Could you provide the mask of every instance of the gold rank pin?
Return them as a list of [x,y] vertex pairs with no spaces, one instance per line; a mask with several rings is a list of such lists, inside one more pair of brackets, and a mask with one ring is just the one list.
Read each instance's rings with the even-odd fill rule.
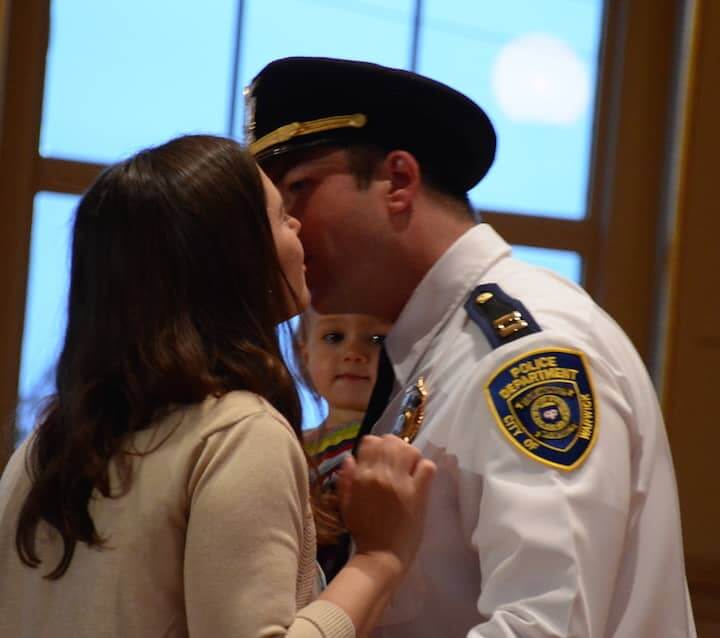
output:
[[428,394],[424,378],[420,376],[415,384],[406,390],[405,396],[401,405],[401,409],[392,432],[394,434],[407,443],[411,443],[416,437],[422,425],[424,419],[425,409]]
[[542,330],[531,314],[520,301],[509,296],[496,283],[486,283],[478,286],[469,295],[465,304],[465,308],[470,318],[482,331],[487,339],[490,346],[496,348],[504,344]]
[[[528,323],[522,318],[522,314],[516,309],[493,320],[492,325],[499,335],[504,338],[521,330],[527,327]],[[476,298],[476,304],[483,305],[495,298],[492,292],[482,292]]]

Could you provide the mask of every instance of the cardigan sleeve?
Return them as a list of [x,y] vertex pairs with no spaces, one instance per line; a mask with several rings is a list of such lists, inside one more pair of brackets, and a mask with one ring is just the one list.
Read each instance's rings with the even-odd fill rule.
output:
[[264,410],[208,434],[190,477],[188,495],[190,505],[184,562],[184,587],[189,636],[266,638],[286,636],[290,638],[352,638],[355,633],[352,622],[339,607],[323,601],[317,601],[300,610],[296,611],[296,590],[308,502],[307,465],[299,443],[289,427]]

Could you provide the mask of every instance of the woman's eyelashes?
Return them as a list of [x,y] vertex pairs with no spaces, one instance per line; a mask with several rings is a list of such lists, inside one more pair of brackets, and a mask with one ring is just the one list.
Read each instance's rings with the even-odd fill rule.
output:
[[296,179],[287,185],[287,190],[292,193],[299,191],[303,187],[307,180],[301,179]]
[[284,189],[287,194],[295,197],[305,189],[309,184],[309,180],[306,178],[298,178],[294,179],[286,184]]

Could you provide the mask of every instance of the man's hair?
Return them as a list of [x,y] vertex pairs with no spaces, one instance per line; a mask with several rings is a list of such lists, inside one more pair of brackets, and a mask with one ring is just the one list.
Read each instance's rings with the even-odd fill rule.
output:
[[[376,145],[361,143],[346,143],[329,142],[325,145],[316,146],[305,150],[301,149],[280,156],[268,158],[261,162],[261,166],[276,183],[280,182],[286,173],[298,164],[302,162],[308,152],[323,148],[330,150],[341,149],[345,151],[349,171],[354,177],[359,188],[364,189],[369,187],[379,166],[387,155],[387,151]],[[466,192],[457,192],[443,185],[442,181],[435,177],[431,168],[420,164],[421,175],[424,188],[432,198],[441,203],[443,207],[460,217],[476,219],[476,213],[468,197]]]
[[[383,160],[387,153],[378,146],[362,144],[353,144],[345,147],[349,171],[355,177],[358,188],[368,188],[373,177],[379,165]],[[431,197],[440,203],[446,208],[464,217],[475,218],[475,213],[466,192],[456,192],[443,185],[434,176],[431,169],[421,164],[421,174],[424,187]]]

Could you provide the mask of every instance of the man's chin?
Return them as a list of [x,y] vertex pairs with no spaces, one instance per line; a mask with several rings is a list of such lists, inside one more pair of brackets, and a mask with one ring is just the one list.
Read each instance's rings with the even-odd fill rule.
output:
[[347,290],[337,294],[331,291],[316,288],[311,289],[311,307],[321,314],[373,314],[363,307],[361,301],[356,296],[348,295]]

